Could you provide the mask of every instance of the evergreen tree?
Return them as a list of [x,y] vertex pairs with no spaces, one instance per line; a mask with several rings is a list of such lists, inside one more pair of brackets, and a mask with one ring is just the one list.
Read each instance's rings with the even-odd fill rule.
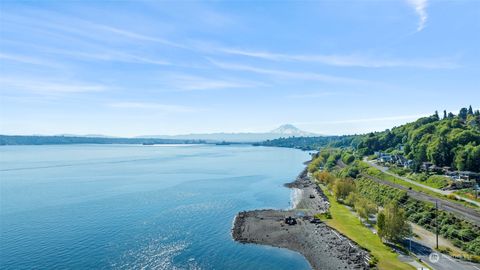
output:
[[427,156],[429,160],[430,161],[435,164],[439,166],[447,166],[451,164],[450,150],[449,146],[445,137],[440,137],[440,138],[430,143],[429,144],[427,148]]
[[454,167],[458,170],[462,171],[466,169],[465,168],[467,158],[467,154],[462,147],[457,151],[454,162]]
[[450,119],[454,118],[454,114],[451,112],[448,113],[448,118]]
[[473,115],[473,110],[471,104],[468,109],[468,113],[469,115]]
[[444,110],[443,119],[446,119],[447,118],[447,114],[446,110]]
[[418,172],[422,163],[423,162],[427,160],[427,156],[426,151],[427,153],[427,146],[424,144],[422,143],[418,145],[413,149],[414,154],[413,155],[413,159],[414,163],[413,170],[416,172]]
[[467,108],[463,108],[459,111],[459,115],[458,115],[460,119],[465,120],[466,120],[468,113],[468,112]]
[[438,111],[435,111],[434,116],[435,119],[437,120],[441,119],[439,117]]

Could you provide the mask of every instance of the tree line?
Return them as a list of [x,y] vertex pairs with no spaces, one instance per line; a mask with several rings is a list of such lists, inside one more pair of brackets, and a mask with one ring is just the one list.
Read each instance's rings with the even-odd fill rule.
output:
[[372,154],[377,151],[383,151],[405,155],[406,158],[413,160],[413,170],[418,171],[423,162],[431,162],[438,166],[447,166],[457,170],[464,170],[480,172],[480,111],[470,107],[463,108],[456,114],[444,111],[442,116],[437,112],[430,116],[421,118],[413,122],[380,132],[376,132],[360,135],[330,136],[320,137],[298,137],[282,138],[263,142],[261,145],[297,148],[307,150],[317,150],[327,147],[356,148],[356,153],[363,156]]

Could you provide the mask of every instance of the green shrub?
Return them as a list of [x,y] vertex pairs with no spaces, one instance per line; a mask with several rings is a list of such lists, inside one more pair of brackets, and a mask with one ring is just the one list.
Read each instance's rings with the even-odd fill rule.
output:
[[429,177],[423,183],[427,185],[436,188],[443,188],[448,186],[451,182],[451,181],[448,177],[440,175],[433,175]]
[[[366,198],[376,203],[381,206],[383,206],[392,201],[398,202],[405,210],[405,214],[408,220],[423,227],[431,232],[435,232],[435,214],[434,205],[411,198],[403,191],[387,186],[379,184],[369,179],[360,178],[355,181],[356,191],[358,195]],[[440,235],[450,240],[454,246],[458,247],[472,255],[480,256],[480,228],[477,226],[465,220],[460,219],[449,212],[439,211],[438,222]]]
[[377,265],[378,261],[378,259],[372,255],[370,255],[370,259],[368,263],[369,263],[369,266],[373,268],[374,267]]
[[342,160],[346,165],[347,163],[347,165],[352,163],[355,159],[355,157],[351,154],[346,152],[342,154]]
[[332,217],[330,211],[328,211],[324,213],[318,213],[313,216],[315,217],[313,218],[322,220],[325,219],[331,219]]

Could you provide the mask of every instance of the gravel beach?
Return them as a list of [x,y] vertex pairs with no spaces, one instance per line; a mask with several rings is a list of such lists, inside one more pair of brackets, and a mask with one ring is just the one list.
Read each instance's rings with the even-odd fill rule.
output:
[[[366,263],[369,254],[347,238],[322,222],[316,223],[311,222],[313,214],[328,211],[328,201],[320,189],[313,184],[307,175],[307,171],[303,170],[295,181],[286,185],[287,187],[300,189],[300,197],[294,209],[286,210],[259,210],[240,212],[235,218],[232,235],[235,240],[244,243],[253,243],[285,248],[298,252],[305,256],[313,269],[370,269]],[[296,224],[290,225],[285,222],[288,217],[295,217]]]

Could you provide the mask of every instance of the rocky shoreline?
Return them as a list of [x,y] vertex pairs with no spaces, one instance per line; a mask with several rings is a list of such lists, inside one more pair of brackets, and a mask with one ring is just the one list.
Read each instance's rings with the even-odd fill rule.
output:
[[[287,187],[300,189],[301,198],[294,209],[286,210],[259,210],[240,212],[235,218],[232,233],[234,240],[243,243],[252,243],[285,248],[301,253],[309,262],[313,269],[369,269],[368,262],[369,254],[353,242],[322,222],[311,223],[314,214],[328,211],[328,200],[321,190],[310,179],[305,168],[294,182],[286,184]],[[289,217],[295,218],[296,224],[288,225],[285,220]]]

